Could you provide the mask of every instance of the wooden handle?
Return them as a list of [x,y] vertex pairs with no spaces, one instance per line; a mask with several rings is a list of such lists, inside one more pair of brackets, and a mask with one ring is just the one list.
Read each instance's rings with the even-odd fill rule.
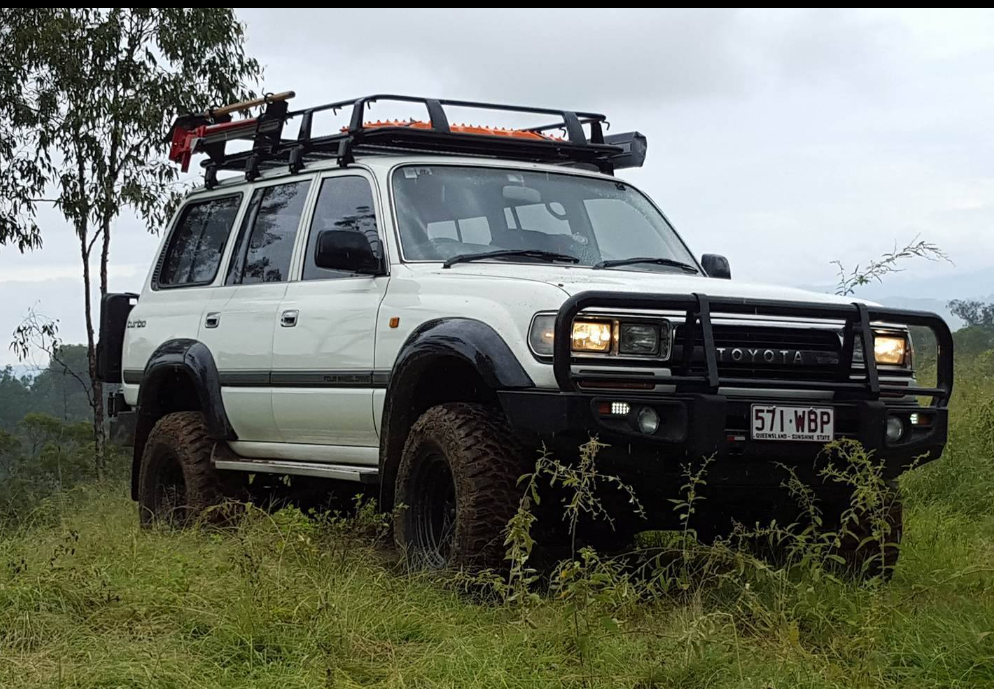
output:
[[291,99],[295,96],[295,92],[289,91],[227,105],[213,110],[209,114],[216,116],[221,116],[245,110],[272,102],[278,102]]

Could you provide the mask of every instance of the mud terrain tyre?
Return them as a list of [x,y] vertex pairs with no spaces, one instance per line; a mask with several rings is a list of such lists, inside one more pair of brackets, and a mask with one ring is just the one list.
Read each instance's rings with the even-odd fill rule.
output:
[[865,515],[857,522],[848,524],[848,533],[844,534],[837,552],[839,556],[845,560],[845,570],[852,575],[861,579],[869,579],[877,577],[889,580],[892,576],[900,554],[900,546],[903,536],[903,503],[900,494],[895,487],[888,497],[887,511],[883,516],[888,532],[884,538],[883,552],[881,554],[881,544],[873,538],[874,525],[871,516]]
[[434,407],[425,412],[412,427],[405,444],[398,471],[395,489],[396,504],[406,506],[397,511],[394,521],[394,534],[398,546],[415,566],[433,568],[500,568],[504,560],[504,529],[518,507],[521,493],[516,482],[528,470],[522,460],[522,453],[499,409],[477,404],[451,403]]
[[138,499],[140,523],[145,526],[158,522],[179,526],[185,526],[201,516],[207,509],[220,503],[223,497],[220,478],[211,463],[211,452],[214,442],[209,438],[204,416],[199,412],[175,412],[162,417],[151,431],[143,452],[140,470]]

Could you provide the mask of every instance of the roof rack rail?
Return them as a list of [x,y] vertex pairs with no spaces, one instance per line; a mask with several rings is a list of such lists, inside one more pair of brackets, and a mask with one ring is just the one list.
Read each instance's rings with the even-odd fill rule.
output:
[[[208,186],[214,186],[218,170],[242,171],[250,181],[264,170],[285,166],[294,174],[313,162],[335,159],[343,166],[353,163],[356,155],[397,154],[429,154],[475,156],[586,167],[612,175],[615,169],[642,166],[646,152],[646,138],[638,132],[604,136],[609,124],[605,116],[595,113],[399,95],[379,94],[289,112],[287,101],[295,95],[287,91],[195,115],[181,116],[175,121],[166,142],[171,143],[170,158],[186,171],[194,153],[205,153],[209,159],[203,162]],[[502,129],[450,124],[445,106],[525,114],[551,116],[553,122],[524,129]],[[423,104],[429,121],[392,121],[371,123],[364,121],[369,105],[381,101]],[[352,108],[348,126],[336,135],[311,136],[314,114],[341,110]],[[225,150],[227,140],[252,140],[251,150],[228,154]],[[231,114],[265,104],[265,110],[257,117],[232,121]],[[300,121],[296,138],[282,138],[286,123],[296,118]],[[559,129],[563,137],[548,134]]]

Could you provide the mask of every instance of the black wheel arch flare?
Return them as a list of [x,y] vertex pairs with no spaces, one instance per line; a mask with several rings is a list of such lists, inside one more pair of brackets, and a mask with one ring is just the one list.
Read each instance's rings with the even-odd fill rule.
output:
[[196,404],[204,416],[210,437],[214,439],[236,439],[236,435],[227,416],[221,394],[221,381],[215,361],[207,345],[197,340],[183,338],[165,341],[154,351],[147,361],[142,377],[138,400],[138,418],[136,423],[132,473],[132,498],[137,495],[137,482],[142,454],[149,434],[159,418],[172,411],[178,411],[163,404],[163,392],[166,387],[175,384],[178,376],[191,386],[197,397]]

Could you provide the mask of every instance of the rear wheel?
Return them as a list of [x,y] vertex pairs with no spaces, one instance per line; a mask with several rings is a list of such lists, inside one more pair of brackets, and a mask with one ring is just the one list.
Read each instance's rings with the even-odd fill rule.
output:
[[521,452],[499,410],[476,404],[454,403],[433,407],[423,414],[410,430],[399,466],[395,491],[396,504],[405,506],[395,517],[395,536],[398,544],[416,565],[437,569],[447,567],[500,567],[504,558],[504,529],[518,508],[520,497],[517,480],[526,470],[521,459]]
[[138,500],[140,521],[144,526],[159,522],[177,526],[184,526],[221,501],[220,478],[211,463],[211,450],[214,442],[209,438],[204,416],[199,412],[177,412],[165,416],[158,421],[149,435],[143,452],[140,470]]

